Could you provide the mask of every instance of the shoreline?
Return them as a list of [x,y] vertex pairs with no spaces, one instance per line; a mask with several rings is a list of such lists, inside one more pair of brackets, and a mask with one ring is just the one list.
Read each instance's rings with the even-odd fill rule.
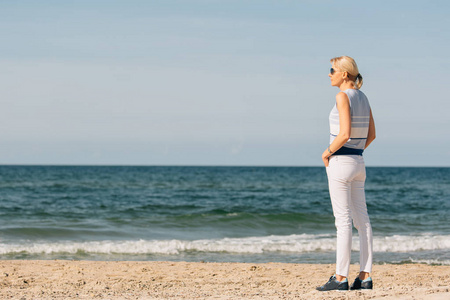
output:
[[[247,263],[170,262],[164,261],[76,261],[54,260],[1,260],[0,299],[12,298],[65,299],[71,298],[86,299],[251,299],[420,299],[430,299],[435,300],[450,299],[450,266],[437,266],[422,264],[411,264],[397,265],[389,264],[373,266],[374,289],[365,291],[317,292],[314,287],[324,284],[334,272],[334,264]],[[351,265],[349,279],[351,285],[359,270],[359,265]]]

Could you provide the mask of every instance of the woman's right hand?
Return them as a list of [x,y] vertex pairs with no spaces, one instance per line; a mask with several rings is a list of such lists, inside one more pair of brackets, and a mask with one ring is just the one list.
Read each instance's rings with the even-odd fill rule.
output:
[[326,168],[327,167],[329,166],[329,155],[330,155],[328,151],[328,148],[327,151],[326,149],[322,155],[322,159]]

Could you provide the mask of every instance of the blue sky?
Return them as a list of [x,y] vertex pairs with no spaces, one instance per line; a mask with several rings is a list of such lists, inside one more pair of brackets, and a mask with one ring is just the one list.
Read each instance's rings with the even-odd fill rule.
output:
[[321,166],[321,154],[329,143],[328,115],[333,105],[337,88],[331,87],[328,78],[329,58],[348,54],[356,59],[364,79],[363,90],[371,102],[377,128],[377,139],[365,153],[367,166],[450,166],[450,106],[447,77],[450,66],[449,1],[443,1],[267,1],[263,0],[145,1],[0,1],[0,144],[0,164],[232,165]]

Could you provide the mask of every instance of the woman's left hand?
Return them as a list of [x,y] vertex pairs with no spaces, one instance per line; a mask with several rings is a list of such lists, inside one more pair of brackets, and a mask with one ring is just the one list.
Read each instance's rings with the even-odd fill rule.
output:
[[322,159],[326,168],[327,167],[329,166],[329,154],[328,150],[325,150],[323,154],[322,155]]

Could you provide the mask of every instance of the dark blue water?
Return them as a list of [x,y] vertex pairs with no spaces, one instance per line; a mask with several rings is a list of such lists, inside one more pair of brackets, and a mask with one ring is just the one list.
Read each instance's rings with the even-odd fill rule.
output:
[[[160,167],[0,166],[0,259],[50,259],[147,260],[228,261],[263,262],[267,261],[329,263],[334,262],[335,230],[324,167]],[[448,217],[450,210],[450,168],[367,168],[366,197],[374,233],[375,262],[424,262],[438,264],[450,264],[450,224]],[[354,251],[359,249],[355,230]],[[359,259],[355,251],[355,263]]]

